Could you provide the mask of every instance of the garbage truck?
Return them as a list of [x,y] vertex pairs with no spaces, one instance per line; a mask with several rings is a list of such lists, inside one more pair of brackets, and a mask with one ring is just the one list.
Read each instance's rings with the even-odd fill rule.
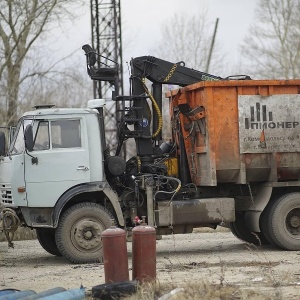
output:
[[[114,101],[123,101],[125,105],[118,128],[118,144],[113,153],[106,145],[104,118],[105,99],[89,99],[85,108],[64,108],[40,105],[22,115],[17,125],[9,149],[5,150],[5,135],[0,132],[0,147],[1,229],[5,234],[11,247],[14,230],[21,226],[36,230],[37,238],[42,247],[52,255],[63,256],[73,263],[89,263],[101,261],[102,232],[113,224],[129,232],[145,218],[148,225],[155,227],[157,235],[193,233],[194,228],[207,227],[215,229],[219,226],[227,226],[238,239],[257,245],[270,244],[275,248],[300,251],[300,80],[255,80],[243,75],[224,78],[201,72],[185,66],[184,62],[173,63],[151,56],[143,56],[130,59],[130,95],[113,95]],[[119,69],[116,63],[109,65],[100,63],[102,56],[94,51],[89,45],[83,45],[88,75],[93,80],[115,84]],[[168,101],[169,107],[168,116],[172,133],[168,140],[162,140],[163,119],[162,101]],[[127,139],[134,140],[135,154],[127,159],[122,156],[122,146]],[[163,95],[164,84],[172,84],[175,88]]]

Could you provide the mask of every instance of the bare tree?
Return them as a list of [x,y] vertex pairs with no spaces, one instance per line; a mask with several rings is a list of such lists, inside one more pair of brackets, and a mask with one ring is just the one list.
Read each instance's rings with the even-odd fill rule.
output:
[[27,71],[23,72],[24,64],[37,40],[44,36],[48,33],[52,26],[56,26],[67,17],[74,16],[72,9],[76,3],[78,5],[79,1],[57,0],[1,0],[0,7],[0,68],[1,108],[2,112],[1,117],[1,123],[14,124],[17,117],[19,94],[21,84],[25,83],[27,79],[32,77],[29,65]]
[[300,77],[300,21],[299,17],[300,11],[300,0],[260,0],[256,10],[256,20],[250,28],[248,33],[242,45],[242,50],[247,61],[246,67],[250,73],[258,78],[281,78],[288,79]]
[[[209,21],[207,15],[207,11],[203,10],[202,13],[187,18],[184,14],[175,14],[166,24],[162,31],[162,38],[154,52],[161,58],[175,62],[180,61],[184,61],[187,67],[193,68],[201,71],[205,71],[207,66],[214,30],[214,23]],[[217,40],[213,49],[211,59],[209,73],[218,75],[223,72],[223,64],[224,56],[221,52]]]
[[[30,84],[26,88],[21,90],[18,104],[21,111],[31,110],[34,105],[48,104],[46,105],[54,105],[57,107],[86,107],[88,100],[93,98],[93,94],[92,83],[86,74],[86,72],[79,72],[80,66],[72,65],[73,66],[53,71],[47,69],[45,73],[41,72],[34,75],[29,82]],[[84,57],[78,64],[84,64]]]

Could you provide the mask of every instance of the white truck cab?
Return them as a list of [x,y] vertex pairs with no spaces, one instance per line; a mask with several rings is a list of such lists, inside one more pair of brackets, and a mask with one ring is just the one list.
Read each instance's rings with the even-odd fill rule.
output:
[[[89,108],[71,108],[37,107],[35,111],[26,112],[19,121],[13,139],[6,156],[1,156],[0,164],[1,205],[14,209],[17,218],[26,226],[37,229],[38,238],[42,246],[49,252],[58,255],[62,254],[74,262],[84,262],[99,259],[100,234],[104,228],[110,226],[113,216],[104,208],[109,205],[114,207],[118,213],[119,223],[124,223],[117,195],[111,189],[105,178],[104,165],[104,156],[105,140],[102,115],[104,100],[98,99],[89,101]],[[107,217],[100,221],[95,216],[85,217],[81,212],[79,222],[77,218],[65,231],[65,225],[61,225],[61,218],[66,210],[74,206],[80,205],[83,212],[86,207],[90,211],[101,208]],[[58,249],[55,245],[66,239],[67,231],[73,231],[69,237],[69,244]],[[85,249],[94,250],[94,258],[90,252],[88,257],[84,255]],[[55,237],[54,228],[61,227],[60,234]],[[54,245],[53,249],[49,249],[51,242]],[[80,230],[81,235],[77,236]]]

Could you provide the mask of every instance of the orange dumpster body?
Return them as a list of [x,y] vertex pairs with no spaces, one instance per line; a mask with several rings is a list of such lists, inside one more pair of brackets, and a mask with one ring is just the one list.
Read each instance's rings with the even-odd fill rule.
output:
[[244,184],[252,182],[264,182],[295,181],[299,179],[300,171],[300,80],[230,80],[228,81],[210,81],[200,82],[166,93],[170,101],[174,138],[179,146],[180,135],[184,143],[184,149],[178,149],[178,155],[186,153],[191,181],[198,186],[215,186],[219,183],[231,183]]

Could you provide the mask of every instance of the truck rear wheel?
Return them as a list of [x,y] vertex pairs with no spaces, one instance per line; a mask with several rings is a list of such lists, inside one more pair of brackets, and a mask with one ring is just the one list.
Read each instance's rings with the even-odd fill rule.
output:
[[275,201],[269,204],[267,211],[264,215],[264,217],[262,229],[264,233],[272,243],[274,245],[286,250],[300,250],[300,193],[293,193],[282,196]]
[[277,247],[276,245],[270,237],[270,234],[268,232],[268,217],[270,213],[270,208],[271,207],[267,206],[262,213],[260,219],[260,228],[261,230],[264,234],[268,242],[271,246]]
[[45,250],[49,253],[56,256],[62,256],[60,252],[57,247],[55,239],[55,229],[45,228],[36,228],[37,239],[44,250]]
[[235,222],[229,223],[229,227],[231,231],[237,238],[246,242],[249,243],[256,245],[263,245],[268,243],[263,233],[259,232],[251,232],[247,227],[244,220],[244,215],[241,213],[237,213]]
[[81,203],[75,205],[64,212],[59,222],[55,235],[57,246],[62,255],[74,263],[90,263],[102,261],[102,246],[101,235],[104,230],[112,225],[112,219],[114,219],[110,212],[105,208],[98,204],[94,203]]

